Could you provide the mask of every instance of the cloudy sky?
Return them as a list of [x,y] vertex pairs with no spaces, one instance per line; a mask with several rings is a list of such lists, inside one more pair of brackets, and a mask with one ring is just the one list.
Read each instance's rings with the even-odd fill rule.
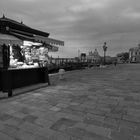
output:
[[65,47],[61,46],[58,53],[56,53],[56,57],[58,55],[61,57],[71,57],[78,56],[78,48],[82,52],[94,51],[95,47],[99,51],[100,55],[103,55],[102,46],[105,41],[107,42],[108,48],[107,54],[113,56],[120,52],[127,51],[132,47],[136,47],[140,41],[140,0],[0,0],[0,12],[1,16],[5,14],[6,17],[11,18],[20,22],[21,20],[27,25],[33,28],[48,32],[50,33],[50,37],[61,40],[65,41]]

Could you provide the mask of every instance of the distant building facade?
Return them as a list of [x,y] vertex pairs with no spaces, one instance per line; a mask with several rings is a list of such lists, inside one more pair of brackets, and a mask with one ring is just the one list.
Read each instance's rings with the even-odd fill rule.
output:
[[86,53],[81,53],[80,58],[80,59],[82,62],[86,62]]
[[117,62],[117,58],[116,57],[106,56],[106,64],[113,64],[111,63]]
[[87,61],[89,62],[96,63],[100,61],[101,59],[101,57],[98,52],[96,48],[93,53],[91,50],[87,56]]
[[130,63],[140,63],[140,45],[139,43],[138,47],[132,48],[129,49],[129,59]]

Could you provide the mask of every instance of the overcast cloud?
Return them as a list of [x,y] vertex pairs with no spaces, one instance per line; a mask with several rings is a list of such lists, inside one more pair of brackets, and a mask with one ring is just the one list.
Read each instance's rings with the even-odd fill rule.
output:
[[2,0],[0,2],[0,12],[1,16],[4,14],[8,17],[18,21],[23,21],[27,25],[34,28],[50,33],[50,37],[65,41],[65,46],[60,47],[60,51],[56,55],[62,57],[73,57],[78,55],[78,48],[82,52],[87,52],[95,49],[96,47],[100,54],[103,55],[102,48],[104,41],[106,41],[108,46],[107,54],[114,56],[118,53],[124,51],[128,51],[132,47],[136,47],[140,41],[140,0]]

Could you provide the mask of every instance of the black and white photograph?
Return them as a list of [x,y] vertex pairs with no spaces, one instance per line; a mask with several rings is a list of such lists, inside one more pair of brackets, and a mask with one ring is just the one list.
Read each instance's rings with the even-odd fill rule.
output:
[[140,140],[140,0],[0,0],[0,140]]

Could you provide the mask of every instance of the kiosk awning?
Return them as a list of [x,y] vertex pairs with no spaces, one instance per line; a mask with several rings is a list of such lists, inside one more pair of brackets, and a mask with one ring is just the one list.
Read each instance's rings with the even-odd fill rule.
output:
[[25,35],[19,33],[13,32],[11,31],[10,33],[15,36],[23,40],[31,41],[35,42],[44,43],[49,45],[53,45],[64,46],[64,41],[62,41],[50,38],[46,37],[44,37],[36,35],[31,36],[33,37]]
[[16,37],[11,35],[5,34],[0,34],[0,45],[6,44],[4,45],[10,45],[8,44],[13,45],[13,44],[16,45],[21,45],[19,46],[23,45],[23,41]]
[[55,45],[64,46],[64,41],[62,41],[50,38],[39,36],[35,35],[34,37],[36,41],[41,42],[43,42],[50,45]]

